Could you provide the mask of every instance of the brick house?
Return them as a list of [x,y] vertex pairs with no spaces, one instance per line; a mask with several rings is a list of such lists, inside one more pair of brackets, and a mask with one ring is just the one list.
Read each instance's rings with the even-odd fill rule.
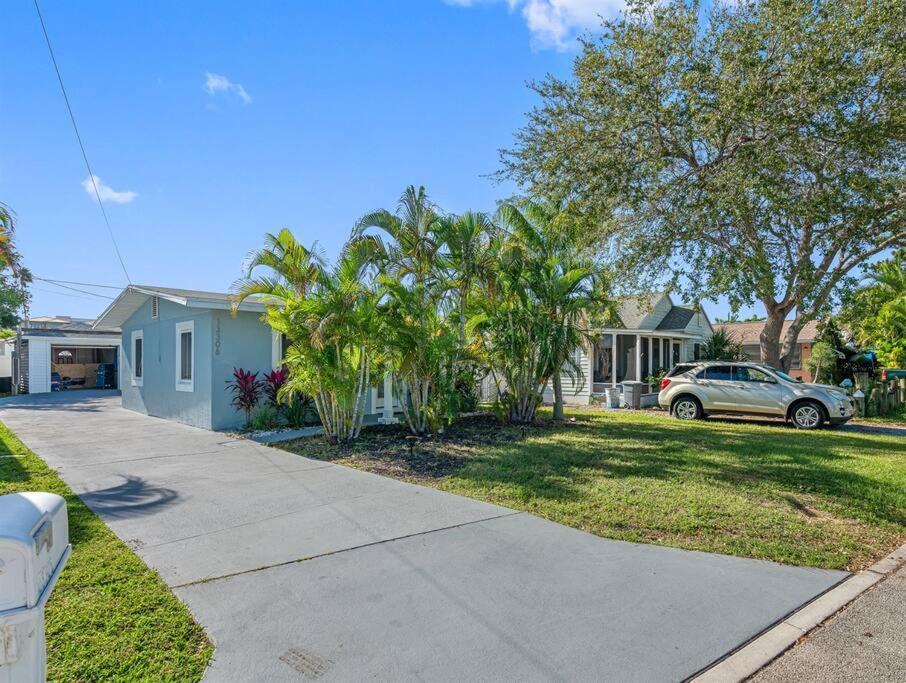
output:
[[[716,330],[721,329],[727,332],[743,344],[743,352],[751,360],[760,361],[760,335],[763,329],[765,320],[750,322],[716,323],[712,327]],[[812,381],[812,374],[805,368],[805,363],[810,355],[812,347],[817,337],[817,321],[809,321],[800,332],[792,363],[788,374],[806,382]],[[787,320],[784,325],[781,335],[782,339],[792,321]]]

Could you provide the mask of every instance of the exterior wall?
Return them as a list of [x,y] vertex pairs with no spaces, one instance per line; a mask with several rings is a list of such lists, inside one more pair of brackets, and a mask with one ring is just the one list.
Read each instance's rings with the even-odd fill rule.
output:
[[703,340],[708,338],[712,334],[712,330],[704,314],[700,311],[697,311],[687,324],[684,330],[687,334],[695,335]]
[[[212,428],[212,402],[211,351],[213,344],[211,311],[203,309],[192,309],[161,299],[159,303],[159,318],[151,318],[151,303],[149,298],[122,326],[122,364],[119,375],[123,407],[150,415],[165,418],[208,429]],[[177,322],[194,321],[193,391],[176,391]],[[140,386],[133,381],[133,363],[132,332],[141,330],[143,335],[143,378]]]
[[[238,429],[244,426],[244,415],[238,412],[230,405],[231,395],[226,388],[233,375],[233,368],[239,368],[260,373],[259,377],[274,368],[272,329],[261,321],[261,313],[241,311],[234,317],[226,310],[212,310],[211,315],[213,336],[207,352],[212,360],[211,413],[211,427],[216,430]],[[195,353],[200,353],[200,346]]]
[[[561,378],[564,404],[584,405],[590,403],[592,390],[592,348],[583,346],[574,350],[573,356],[581,369],[581,373],[573,373],[571,377],[567,371],[561,372]],[[544,392],[543,403],[554,403],[553,385],[549,383]]]
[[46,393],[51,391],[50,375],[51,371],[51,338],[34,338],[29,340],[28,355],[28,373],[26,377],[27,387],[27,393]]

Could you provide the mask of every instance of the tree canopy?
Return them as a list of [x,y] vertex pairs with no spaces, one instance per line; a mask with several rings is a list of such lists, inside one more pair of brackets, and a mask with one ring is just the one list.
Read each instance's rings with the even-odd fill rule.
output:
[[[906,52],[903,48],[904,6],[900,0],[752,0],[711,7],[706,16],[698,2],[634,0],[621,18],[605,23],[601,37],[587,40],[568,81],[550,78],[534,86],[542,100],[517,135],[513,148],[502,153],[503,171],[535,195],[567,197],[587,210],[609,216],[609,233],[627,274],[663,276],[698,297],[726,295],[733,305],[764,304],[768,316],[761,340],[764,361],[788,368],[801,326],[821,313],[847,285],[854,269],[876,254],[906,243],[903,215],[906,124]],[[783,319],[796,316],[782,341]]]

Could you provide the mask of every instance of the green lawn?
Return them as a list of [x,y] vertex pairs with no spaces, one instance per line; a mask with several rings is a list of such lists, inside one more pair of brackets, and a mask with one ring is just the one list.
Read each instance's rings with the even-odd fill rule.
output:
[[90,511],[40,458],[28,451],[9,429],[0,423],[0,454],[17,454],[25,457],[0,458],[0,494],[22,491],[48,491],[63,495],[67,501],[73,552],[47,607],[48,681],[196,681],[201,678],[213,649],[201,627],[194,621],[187,608],[170,591],[156,573],[151,570]]
[[858,570],[906,541],[906,438],[836,431],[803,432],[781,425],[712,418],[696,423],[681,422],[656,412],[580,412],[572,413],[572,421],[556,426],[542,416],[540,424],[525,431],[485,420],[467,420],[439,439],[422,442],[410,455],[403,430],[367,429],[360,443],[351,447],[330,447],[321,439],[298,440],[283,447],[303,455],[334,461],[526,511],[609,538],[659,544],[819,567]]

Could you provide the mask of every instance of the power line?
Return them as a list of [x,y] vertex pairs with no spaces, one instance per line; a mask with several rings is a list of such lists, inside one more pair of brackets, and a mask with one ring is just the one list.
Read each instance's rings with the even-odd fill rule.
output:
[[62,296],[80,299],[85,300],[92,300],[90,297],[77,294],[71,294],[54,290],[46,289],[38,287],[33,287],[30,291],[38,291],[53,294],[57,296]]
[[92,185],[93,189],[116,254],[127,281],[131,284],[130,278],[116,240],[104,206],[101,200],[95,177],[90,164],[63,81],[43,18],[39,7],[38,0],[34,0],[34,4],[50,55],[69,115]]
[[120,290],[124,288],[121,286],[105,285],[101,284],[80,282],[46,278],[35,276],[32,278],[56,284],[60,283],[72,285],[77,285],[90,287],[111,289]]
[[115,298],[105,295],[99,294],[86,290],[81,289],[42,278],[35,277],[34,279],[49,283],[58,287],[88,295],[109,300],[113,300]]

